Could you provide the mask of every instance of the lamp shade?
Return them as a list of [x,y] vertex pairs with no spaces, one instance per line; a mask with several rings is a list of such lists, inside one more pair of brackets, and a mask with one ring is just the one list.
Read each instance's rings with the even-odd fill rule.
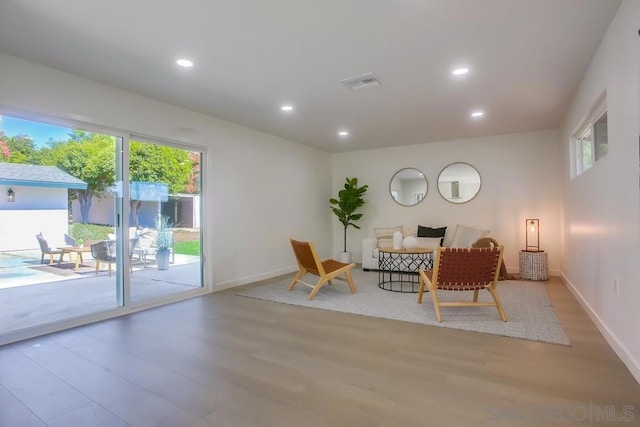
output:
[[540,252],[539,231],[539,219],[526,219],[525,224],[525,246],[526,244],[525,251],[532,252]]

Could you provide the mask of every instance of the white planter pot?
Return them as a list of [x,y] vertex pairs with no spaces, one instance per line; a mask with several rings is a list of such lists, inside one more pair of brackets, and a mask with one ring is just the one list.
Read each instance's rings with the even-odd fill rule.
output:
[[339,261],[343,263],[351,263],[351,253],[349,252],[340,252],[339,255]]
[[158,268],[158,270],[168,270],[169,266],[170,254],[170,250],[158,250],[156,253],[156,260]]

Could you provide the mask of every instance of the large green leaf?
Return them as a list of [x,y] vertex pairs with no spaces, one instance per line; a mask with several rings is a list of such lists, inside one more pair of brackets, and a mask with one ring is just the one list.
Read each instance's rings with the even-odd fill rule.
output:
[[364,214],[354,212],[366,204],[362,197],[366,192],[369,186],[358,187],[358,180],[356,177],[352,178],[347,177],[345,181],[344,188],[338,192],[338,198],[332,198],[329,200],[331,205],[336,205],[338,207],[330,206],[332,210],[339,220],[344,226],[345,230],[344,239],[344,249],[346,252],[346,231],[349,226],[359,229],[361,228],[353,222],[360,220]]

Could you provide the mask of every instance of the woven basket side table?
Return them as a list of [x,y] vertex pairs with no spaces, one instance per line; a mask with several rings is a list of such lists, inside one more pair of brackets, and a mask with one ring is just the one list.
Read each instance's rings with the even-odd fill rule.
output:
[[536,252],[520,251],[519,262],[520,278],[527,280],[548,280],[548,257],[546,252],[542,251]]

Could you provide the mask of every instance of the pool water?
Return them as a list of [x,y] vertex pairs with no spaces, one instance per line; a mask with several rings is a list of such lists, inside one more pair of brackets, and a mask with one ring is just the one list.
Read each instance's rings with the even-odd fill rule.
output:
[[61,280],[61,278],[53,274],[35,269],[29,268],[40,265],[40,257],[41,255],[39,251],[25,251],[23,252],[0,253],[0,289],[33,284],[52,282]]
[[0,269],[9,268],[22,267],[26,267],[36,265],[40,262],[40,260],[29,257],[17,255],[16,254],[0,253]]

